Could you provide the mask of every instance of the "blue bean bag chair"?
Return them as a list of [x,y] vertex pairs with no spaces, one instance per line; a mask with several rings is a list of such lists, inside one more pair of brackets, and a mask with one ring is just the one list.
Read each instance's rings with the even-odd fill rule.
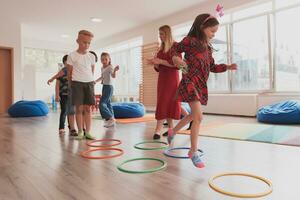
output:
[[257,113],[257,119],[260,123],[261,122],[276,124],[300,124],[300,101],[298,100],[287,100],[260,108]]
[[47,105],[47,104],[42,101],[38,100],[34,101],[19,101],[12,105],[8,110],[8,114],[12,117],[27,117],[44,116],[48,114],[49,113],[49,109]]
[[112,103],[113,110],[114,112],[115,118],[132,118],[143,117],[145,113],[145,108],[143,104],[139,103]]

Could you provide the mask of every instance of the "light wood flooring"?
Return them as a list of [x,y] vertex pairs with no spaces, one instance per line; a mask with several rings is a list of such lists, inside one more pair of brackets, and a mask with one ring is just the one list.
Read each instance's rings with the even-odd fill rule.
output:
[[[144,151],[138,150],[133,147],[136,143],[146,140],[152,139],[155,122],[131,124],[118,124],[116,128],[110,129],[103,128],[103,120],[92,120],[93,128],[92,133],[99,138],[110,138],[119,139],[123,142],[118,148],[123,149],[125,153],[120,157],[104,160],[91,160],[80,157],[79,152],[88,149],[84,141],[76,141],[66,134],[62,138],[57,132],[59,113],[50,113],[47,117],[33,118],[10,118],[4,115],[0,117],[0,199],[20,199],[37,200],[48,199],[59,200],[70,199],[133,200],[227,200],[240,199],[220,194],[211,189],[208,184],[208,180],[214,175],[225,172],[245,172],[262,176],[272,181],[274,190],[272,194],[258,199],[265,200],[300,200],[299,182],[300,178],[300,148],[296,147],[261,143],[204,137],[200,137],[199,145],[205,152],[203,159],[206,165],[205,169],[198,169],[193,166],[190,160],[169,158],[162,154],[162,150],[156,151]],[[165,170],[149,174],[129,174],[118,171],[116,166],[123,161],[136,157],[153,157],[163,159],[168,165]],[[250,193],[260,192],[266,189],[265,184],[245,178],[234,177],[217,180],[216,183],[229,190],[237,192]],[[257,123],[255,118],[235,117],[212,115],[204,115],[204,123],[213,120],[221,120],[225,122],[234,122]],[[189,146],[189,137],[184,135],[176,135],[175,146]],[[155,164],[148,162],[129,163],[127,167],[147,168],[155,166]]]

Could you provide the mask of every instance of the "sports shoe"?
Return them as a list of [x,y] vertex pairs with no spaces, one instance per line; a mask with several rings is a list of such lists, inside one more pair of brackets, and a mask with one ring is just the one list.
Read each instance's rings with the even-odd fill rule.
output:
[[85,138],[83,131],[82,130],[78,132],[78,136],[75,137],[76,140],[81,140]]
[[105,128],[106,126],[106,128],[115,126],[115,119],[111,119],[107,121],[107,122],[104,126]]
[[165,137],[169,136],[168,135],[168,131],[164,132],[162,135]]
[[85,133],[85,138],[89,140],[94,140],[96,138],[94,137],[90,134],[91,133],[86,132]]
[[194,152],[191,158],[192,161],[195,167],[196,166],[198,168],[204,168],[205,166],[201,159],[201,154],[197,151],[198,152]]
[[71,135],[69,136],[78,136],[78,134],[75,129],[71,129],[73,130],[70,130],[69,134]]
[[159,134],[156,133],[153,135],[153,139],[156,140],[160,139],[161,136]]
[[65,130],[63,129],[59,129],[59,134],[61,135],[65,133]]

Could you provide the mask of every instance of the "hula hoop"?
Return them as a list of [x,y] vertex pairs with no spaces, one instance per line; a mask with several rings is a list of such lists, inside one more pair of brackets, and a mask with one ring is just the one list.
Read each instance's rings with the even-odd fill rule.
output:
[[[188,159],[190,157],[188,156],[182,156],[171,154],[171,151],[176,150],[181,150],[188,149],[188,150],[191,148],[187,147],[177,147],[175,148],[170,148],[166,149],[163,153],[165,153],[163,154],[169,157],[176,158],[184,159]],[[204,152],[200,149],[198,149],[198,153],[199,152],[202,154],[199,156],[203,156],[204,154]]]
[[[168,143],[167,142],[159,141],[144,141],[139,143],[138,143],[134,145],[134,148],[142,150],[157,150],[164,149],[168,147]],[[147,147],[149,148],[145,147],[139,147],[139,145],[144,144],[150,144],[152,143],[158,143],[166,145],[167,146],[155,147]]]
[[[121,142],[121,141],[117,139],[98,139],[100,140],[95,140],[87,142],[86,144],[91,147],[105,147],[103,148],[108,147],[116,146],[122,143]],[[114,144],[100,145],[102,144],[97,145],[93,143],[100,142],[111,142],[109,141],[113,141],[117,142]]]
[[[83,158],[92,159],[105,159],[117,157],[122,155],[125,152],[121,149],[117,148],[95,148],[97,149],[92,149],[85,151],[81,152],[80,154]],[[118,151],[120,152],[117,154],[105,156],[91,156],[87,155],[91,152],[98,151],[109,151],[107,150]]]
[[[271,181],[268,180],[262,177],[250,174],[244,173],[222,173],[224,174],[220,174],[213,177],[208,182],[210,187],[214,190],[225,195],[241,198],[256,198],[265,196],[269,194],[273,191],[273,187]],[[249,177],[260,180],[266,183],[269,187],[269,188],[267,191],[255,194],[243,194],[231,192],[226,191],[215,185],[213,182],[216,179],[224,176],[244,176]]]
[[[133,158],[135,159],[130,159],[125,161],[119,165],[117,167],[118,170],[126,173],[136,174],[151,173],[162,170],[163,169],[167,167],[167,163],[165,161],[155,158]],[[122,167],[125,164],[131,162],[136,161],[138,160],[152,160],[160,162],[161,164],[160,166],[152,168],[145,170],[129,170]]]

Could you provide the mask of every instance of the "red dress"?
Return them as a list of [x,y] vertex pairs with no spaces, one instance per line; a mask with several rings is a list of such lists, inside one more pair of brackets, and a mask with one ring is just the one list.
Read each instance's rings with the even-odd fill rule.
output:
[[[177,68],[173,68],[162,65],[159,65],[158,70],[155,70],[159,72],[158,78],[157,91],[157,100],[155,117],[157,120],[161,120],[169,118],[174,119],[180,119],[180,115],[181,111],[180,102],[176,100],[176,93],[179,83],[179,72]],[[172,59],[171,56],[170,51],[165,53],[163,50],[160,50],[157,55],[158,58],[165,60],[170,64],[173,65]]]
[[188,72],[182,76],[182,78],[178,88],[177,96],[179,101],[187,102],[198,101],[203,105],[207,104],[208,97],[207,82],[210,72],[218,73],[223,72],[227,70],[227,65],[223,64],[215,64],[212,55],[212,49],[206,45],[202,43],[196,38],[187,36],[180,42],[173,45],[170,51],[172,56],[176,55],[180,57],[180,53],[184,52],[185,54],[184,58],[187,64]]

